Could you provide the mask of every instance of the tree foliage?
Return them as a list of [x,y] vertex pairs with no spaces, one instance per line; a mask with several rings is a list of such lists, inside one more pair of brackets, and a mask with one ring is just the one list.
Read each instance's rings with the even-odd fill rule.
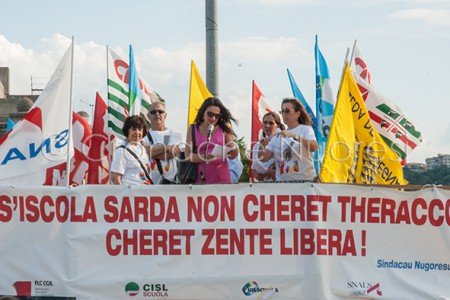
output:
[[242,137],[234,141],[238,144],[242,162],[244,167],[242,174],[239,180],[239,182],[249,182],[250,159],[247,155],[246,146],[246,145],[244,141],[244,137]]
[[416,172],[412,171],[407,168],[404,168],[404,176],[406,180],[408,180],[409,184],[418,185],[432,184],[439,185],[450,185],[450,168],[444,166],[440,166],[442,167],[437,167],[432,169],[421,172]]

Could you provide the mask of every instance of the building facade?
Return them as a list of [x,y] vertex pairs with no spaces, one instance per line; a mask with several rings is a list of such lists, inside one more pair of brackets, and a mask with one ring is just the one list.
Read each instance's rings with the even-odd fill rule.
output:
[[426,164],[428,169],[432,169],[437,167],[444,166],[450,167],[450,154],[438,154],[437,156],[429,158],[426,158]]

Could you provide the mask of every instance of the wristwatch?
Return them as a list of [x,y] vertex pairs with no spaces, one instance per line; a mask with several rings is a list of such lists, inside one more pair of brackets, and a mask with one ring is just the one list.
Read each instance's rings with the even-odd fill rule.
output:
[[295,135],[294,137],[294,141],[295,140],[298,142],[300,142],[300,136],[299,135]]

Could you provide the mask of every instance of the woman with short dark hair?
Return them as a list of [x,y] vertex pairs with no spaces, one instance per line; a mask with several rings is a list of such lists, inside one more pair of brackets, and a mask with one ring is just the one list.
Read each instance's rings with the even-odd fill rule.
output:
[[149,167],[149,161],[148,156],[144,147],[140,142],[147,131],[146,122],[142,117],[135,115],[126,118],[122,130],[123,133],[126,138],[122,145],[121,145],[114,150],[111,166],[111,180],[113,184],[120,185],[132,185],[151,184],[151,181],[148,175]]

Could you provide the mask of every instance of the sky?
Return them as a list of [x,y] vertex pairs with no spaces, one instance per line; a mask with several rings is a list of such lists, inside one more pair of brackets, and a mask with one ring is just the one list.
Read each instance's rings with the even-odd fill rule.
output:
[[[278,111],[282,98],[292,96],[286,69],[292,72],[302,92],[313,109],[315,104],[314,41],[317,33],[320,48],[328,64],[334,91],[337,94],[347,47],[352,47],[355,40],[371,71],[373,87],[402,109],[414,123],[423,136],[423,143],[409,154],[409,162],[424,162],[427,157],[450,153],[450,120],[448,116],[450,95],[445,89],[450,81],[450,0],[217,0],[219,35],[219,97],[240,123],[235,127],[238,137],[244,136],[248,143],[250,135],[251,81],[255,81],[271,105]],[[0,19],[0,66],[10,67],[10,94],[29,94],[33,75],[35,85],[43,85],[50,77],[74,35],[76,45],[74,63],[74,110],[86,110],[90,115],[97,90],[106,100],[106,44],[122,57],[127,60],[129,44],[133,46],[138,73],[167,101],[167,127],[179,130],[185,137],[189,88],[190,61],[195,61],[205,82],[205,0],[199,0],[82,0],[72,1],[50,0],[29,1],[23,0],[0,0],[2,15]]]

